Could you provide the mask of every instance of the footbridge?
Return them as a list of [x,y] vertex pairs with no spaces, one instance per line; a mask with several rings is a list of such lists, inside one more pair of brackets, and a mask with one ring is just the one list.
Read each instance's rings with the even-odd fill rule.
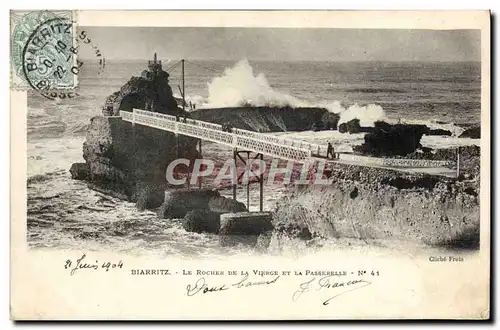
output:
[[[456,170],[450,169],[458,164],[454,162],[411,159],[382,158],[362,156],[346,153],[336,153],[334,159],[327,159],[327,145],[321,145],[257,132],[234,128],[228,129],[221,125],[214,123],[190,119],[137,109],[133,109],[132,112],[120,111],[120,117],[125,121],[175,133],[200,139],[199,148],[201,153],[201,140],[209,141],[228,146],[232,148],[235,162],[239,159],[245,164],[249,161],[251,152],[257,153],[253,159],[260,158],[262,161],[264,155],[297,162],[304,163],[314,160],[320,160],[330,163],[340,163],[397,170],[408,172],[423,172],[451,176],[456,175]],[[263,179],[262,174],[259,179],[260,187],[260,208],[262,211]],[[233,185],[233,198],[236,199],[236,185]],[[249,189],[247,184],[247,206],[249,203]],[[240,154],[246,154],[246,160]]]

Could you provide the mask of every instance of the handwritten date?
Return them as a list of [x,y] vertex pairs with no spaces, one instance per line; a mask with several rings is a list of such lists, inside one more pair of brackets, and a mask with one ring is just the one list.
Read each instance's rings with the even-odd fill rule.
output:
[[82,270],[93,270],[104,269],[107,273],[111,269],[119,268],[123,268],[123,263],[121,260],[115,263],[108,261],[100,262],[96,259],[95,263],[86,260],[87,257],[85,253],[79,258],[77,259],[75,263],[71,260],[67,259],[64,266],[65,269],[70,269],[70,276],[74,275],[77,271]]

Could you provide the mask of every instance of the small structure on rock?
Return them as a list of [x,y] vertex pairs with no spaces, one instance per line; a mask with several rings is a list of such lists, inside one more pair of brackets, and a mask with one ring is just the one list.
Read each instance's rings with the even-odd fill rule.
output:
[[169,85],[169,74],[163,70],[161,61],[157,59],[157,55],[155,52],[153,60],[148,61],[148,69],[143,71],[140,77],[131,77],[129,81],[118,91],[109,96],[106,101],[103,110],[103,116],[117,116],[120,111],[130,111],[135,108],[172,115],[183,115],[183,110],[177,107],[177,102],[173,95],[171,87]]

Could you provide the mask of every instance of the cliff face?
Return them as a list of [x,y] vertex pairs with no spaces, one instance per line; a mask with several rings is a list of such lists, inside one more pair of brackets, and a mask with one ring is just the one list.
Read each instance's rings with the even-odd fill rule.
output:
[[72,177],[88,180],[92,188],[108,193],[127,200],[137,202],[139,208],[152,208],[162,205],[166,183],[166,169],[169,163],[178,158],[184,158],[193,159],[197,157],[196,145],[199,140],[182,136],[177,137],[172,133],[140,125],[133,126],[117,117],[120,111],[130,111],[135,108],[175,115],[182,115],[183,111],[177,107],[177,103],[168,84],[168,73],[162,70],[161,61],[156,61],[156,53],[154,61],[149,61],[148,70],[143,71],[141,77],[133,77],[118,91],[109,96],[104,106],[103,112],[104,116],[92,117],[83,147],[83,156],[86,162],[72,167]]
[[92,118],[87,136],[83,146],[83,156],[90,169],[90,182],[94,188],[104,190],[109,193],[134,202],[138,202],[141,208],[158,207],[163,201],[166,184],[166,169],[169,163],[175,159],[182,157],[193,159],[197,157],[196,144],[198,140],[186,137],[179,136],[179,146],[177,150],[177,142],[175,134],[139,125],[132,127],[131,123],[126,122],[117,117],[99,117]]
[[276,227],[294,226],[300,228],[306,227],[314,235],[338,238],[356,238],[364,240],[381,239],[392,239],[414,241],[430,245],[457,248],[476,249],[479,244],[479,188],[477,182],[452,180],[422,175],[409,175],[377,169],[345,166],[341,169],[334,169],[331,176],[335,179],[332,185],[316,185],[291,187],[288,196],[278,203],[275,211],[277,222]]
[[203,109],[194,112],[190,112],[191,118],[199,120],[208,121],[220,124],[228,123],[236,128],[262,132],[299,131],[311,130],[314,125],[321,123],[321,129],[336,129],[339,119],[339,115],[330,113],[324,108],[295,108],[285,107],[281,108],[273,107],[240,107],[236,108],[225,108]]

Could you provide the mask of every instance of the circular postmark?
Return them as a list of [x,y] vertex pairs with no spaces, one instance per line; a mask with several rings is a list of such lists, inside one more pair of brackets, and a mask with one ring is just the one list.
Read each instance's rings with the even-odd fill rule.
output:
[[23,49],[22,54],[23,61],[22,65],[24,76],[27,82],[34,90],[41,91],[45,91],[53,89],[70,89],[76,87],[79,68],[76,57],[78,50],[73,35],[73,23],[69,20],[63,17],[55,17],[42,22],[33,32],[29,37]]

